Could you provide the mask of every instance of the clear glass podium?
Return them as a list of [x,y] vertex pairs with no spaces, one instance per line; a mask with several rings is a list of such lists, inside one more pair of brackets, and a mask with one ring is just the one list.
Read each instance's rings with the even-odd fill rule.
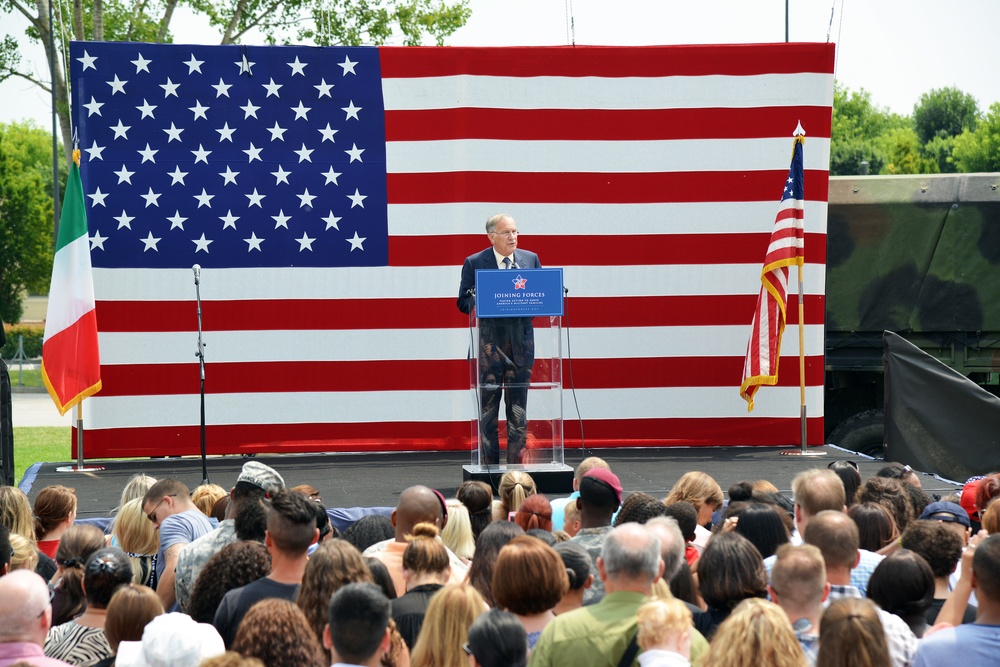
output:
[[[562,318],[558,316],[539,316],[531,318],[478,318],[475,307],[469,315],[470,348],[469,363],[471,421],[470,426],[470,464],[463,467],[465,480],[479,479],[488,483],[495,489],[501,475],[509,470],[523,470],[533,477],[540,493],[572,492],[573,469],[564,464],[562,344]],[[533,344],[534,361],[530,368],[524,363]]]

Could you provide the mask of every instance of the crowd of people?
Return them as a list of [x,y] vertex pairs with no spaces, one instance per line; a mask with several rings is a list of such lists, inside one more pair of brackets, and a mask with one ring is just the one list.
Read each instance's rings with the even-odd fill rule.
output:
[[625,489],[607,461],[591,456],[578,465],[570,497],[550,499],[538,492],[528,471],[507,471],[495,490],[481,481],[466,481],[451,499],[421,484],[403,489],[390,516],[372,512],[339,532],[313,486],[288,487],[279,472],[256,460],[247,461],[231,491],[207,485],[190,491],[181,481],[137,475],[128,482],[108,531],[76,519],[76,492],[64,486],[45,487],[33,502],[16,487],[0,486],[0,666],[237,667],[322,667],[337,665],[402,667],[725,666],[974,667],[997,664],[1000,653],[1000,535],[1000,473],[972,480],[955,496],[932,498],[923,491],[917,473],[892,463],[865,480],[851,460],[806,470],[794,477],[790,498],[766,480],[737,481],[725,492],[711,476],[697,470],[682,475],[664,499]]

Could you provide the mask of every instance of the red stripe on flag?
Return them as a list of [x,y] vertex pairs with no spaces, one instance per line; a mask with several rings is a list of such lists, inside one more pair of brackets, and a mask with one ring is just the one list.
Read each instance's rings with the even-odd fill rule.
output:
[[566,46],[542,48],[500,47],[450,47],[446,48],[382,47],[380,51],[383,78],[406,78],[462,75],[532,77],[548,76],[621,78],[626,77],[698,76],[713,75],[744,76],[809,72],[833,74],[834,44],[791,44],[658,46],[630,47],[608,46]]
[[43,368],[49,383],[58,396],[60,405],[65,406],[75,398],[102,381],[98,358],[98,330],[95,310],[89,310],[70,326],[45,340],[43,347]]
[[[495,172],[466,171],[431,173],[389,173],[387,179],[389,204],[436,204],[440,203],[506,201],[514,191],[521,203],[654,203],[720,201],[725,202],[760,201],[762,192],[783,181],[786,172],[775,170],[739,172],[594,173],[578,172],[569,173]],[[806,179],[811,199],[826,202],[828,187],[828,171],[806,170]]]
[[385,113],[387,142],[478,139],[555,141],[559,140],[614,141],[771,138],[784,135],[798,120],[810,129],[810,137],[829,138],[831,128],[831,114],[827,107],[760,107],[755,108],[641,109],[616,110],[600,109],[516,109],[460,108],[420,110],[390,110]]

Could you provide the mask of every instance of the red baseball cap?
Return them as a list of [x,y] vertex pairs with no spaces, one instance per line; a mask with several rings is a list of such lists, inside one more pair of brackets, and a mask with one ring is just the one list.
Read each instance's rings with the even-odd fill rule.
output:
[[622,487],[619,478],[608,469],[600,467],[593,468],[584,475],[583,479],[591,478],[609,487],[615,494],[618,503],[621,504],[622,498]]

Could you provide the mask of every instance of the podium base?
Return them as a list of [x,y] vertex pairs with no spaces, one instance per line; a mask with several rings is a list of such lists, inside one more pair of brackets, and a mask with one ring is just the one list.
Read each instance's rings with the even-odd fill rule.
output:
[[545,464],[511,465],[503,464],[486,466],[482,465],[463,465],[463,481],[475,480],[485,482],[495,489],[501,476],[505,473],[512,470],[520,470],[529,474],[535,482],[538,492],[549,494],[553,493],[568,494],[573,491],[573,480],[575,472],[573,468],[564,464],[549,463]]

